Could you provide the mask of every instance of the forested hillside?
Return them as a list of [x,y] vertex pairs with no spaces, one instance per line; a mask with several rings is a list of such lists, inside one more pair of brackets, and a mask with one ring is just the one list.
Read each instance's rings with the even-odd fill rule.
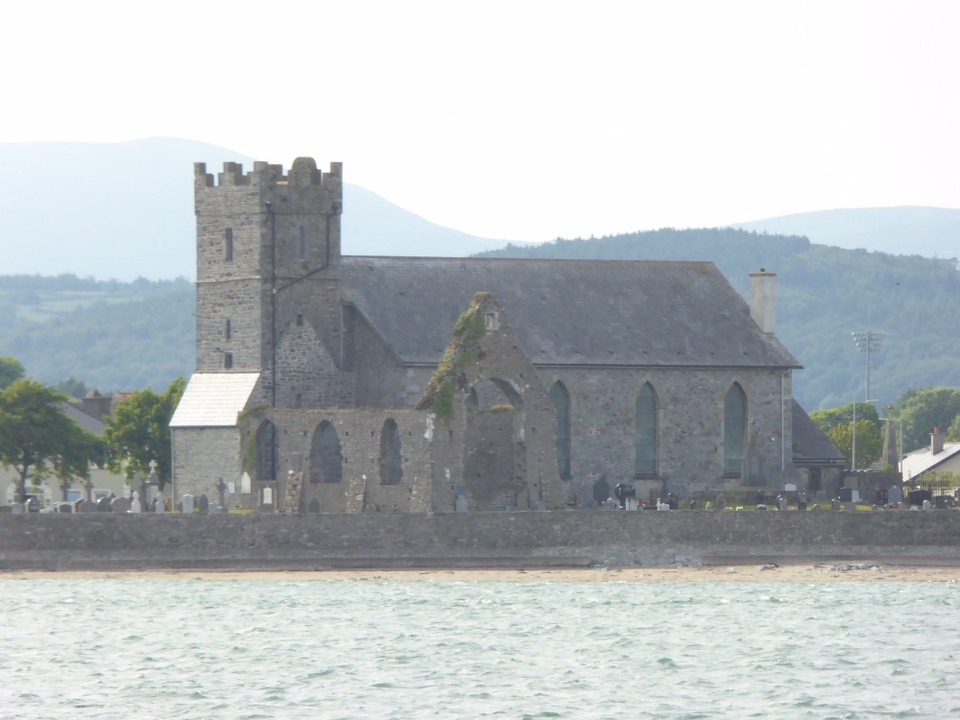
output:
[[506,257],[701,260],[712,260],[744,297],[748,295],[748,273],[763,268],[778,273],[777,335],[806,368],[795,374],[794,393],[809,410],[839,406],[866,396],[866,355],[858,352],[850,333],[865,330],[887,333],[880,351],[871,354],[870,395],[882,404],[891,403],[908,389],[932,386],[960,386],[960,276],[956,261],[843,249],[811,244],[805,237],[765,235],[733,229],[663,230],[590,239],[560,240],[540,246],[511,247],[484,255]]
[[29,377],[51,384],[72,377],[101,392],[135,390],[151,387],[158,392],[164,390],[173,378],[191,374],[194,364],[194,285],[186,280],[166,281],[137,280],[129,283],[78,278],[71,274],[55,277],[23,276],[0,277],[0,354],[16,357],[23,365]]
[[[712,260],[742,294],[747,295],[749,272],[764,268],[778,273],[777,335],[806,368],[795,373],[795,395],[810,410],[840,406],[865,397],[866,354],[858,353],[850,334],[861,329],[887,333],[882,348],[871,356],[871,395],[882,406],[893,402],[910,388],[960,385],[960,276],[955,261],[892,255],[814,245],[804,237],[761,235],[733,229],[666,230],[584,240],[559,241],[542,246],[510,247],[487,256],[576,258]],[[194,285],[186,280],[166,281],[103,282],[66,275],[53,278],[30,276],[0,277],[0,354],[18,357],[31,377],[53,384],[71,376],[100,391],[166,388],[173,378],[191,373],[194,366]],[[668,297],[660,311],[670,311]]]

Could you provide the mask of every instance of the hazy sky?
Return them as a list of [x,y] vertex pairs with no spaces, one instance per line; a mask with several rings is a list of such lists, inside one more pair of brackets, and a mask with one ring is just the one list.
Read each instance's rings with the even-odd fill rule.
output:
[[204,141],[286,166],[299,155],[344,162],[345,178],[437,223],[485,237],[534,241],[672,226],[706,226],[828,208],[911,205],[960,208],[960,1],[802,1],[522,2],[317,1],[297,3],[193,0],[189,2],[32,1],[5,5],[0,142],[63,140],[107,143],[163,135]]

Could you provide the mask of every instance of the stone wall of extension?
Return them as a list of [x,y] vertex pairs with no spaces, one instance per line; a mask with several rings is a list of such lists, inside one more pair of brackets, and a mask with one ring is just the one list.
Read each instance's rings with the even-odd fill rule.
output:
[[944,511],[891,511],[878,513],[651,511],[434,513],[372,512],[355,514],[255,515],[174,515],[94,513],[72,515],[0,513],[0,569],[145,569],[160,568],[306,570],[338,568],[512,567],[663,566],[842,561],[951,565],[960,564],[960,512]]

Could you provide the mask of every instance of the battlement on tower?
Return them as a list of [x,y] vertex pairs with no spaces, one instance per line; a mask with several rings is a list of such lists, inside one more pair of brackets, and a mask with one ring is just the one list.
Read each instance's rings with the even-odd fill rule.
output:
[[208,173],[206,163],[199,162],[194,164],[195,186],[198,191],[202,188],[231,187],[240,187],[245,186],[265,188],[278,186],[299,187],[318,186],[325,190],[338,194],[342,192],[342,162],[331,162],[329,170],[324,174],[318,169],[315,160],[309,157],[300,157],[295,159],[288,174],[284,174],[284,166],[260,161],[254,162],[252,170],[245,173],[241,162],[224,162],[222,171],[215,177],[213,173]]

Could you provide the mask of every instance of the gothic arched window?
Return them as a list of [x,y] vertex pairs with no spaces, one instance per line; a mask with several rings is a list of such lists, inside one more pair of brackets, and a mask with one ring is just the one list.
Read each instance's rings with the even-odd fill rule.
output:
[[725,398],[723,434],[724,440],[724,458],[723,471],[725,477],[742,477],[743,473],[747,411],[747,401],[746,396],[742,388],[738,383],[734,383],[728,391]]
[[555,408],[557,420],[556,449],[558,468],[562,478],[571,478],[571,424],[570,399],[569,394],[562,382],[556,381],[551,389],[549,394]]
[[656,392],[650,383],[646,383],[642,388],[636,400],[635,416],[636,420],[635,435],[636,450],[635,459],[635,474],[639,477],[645,477],[656,476],[658,472],[658,400]]

